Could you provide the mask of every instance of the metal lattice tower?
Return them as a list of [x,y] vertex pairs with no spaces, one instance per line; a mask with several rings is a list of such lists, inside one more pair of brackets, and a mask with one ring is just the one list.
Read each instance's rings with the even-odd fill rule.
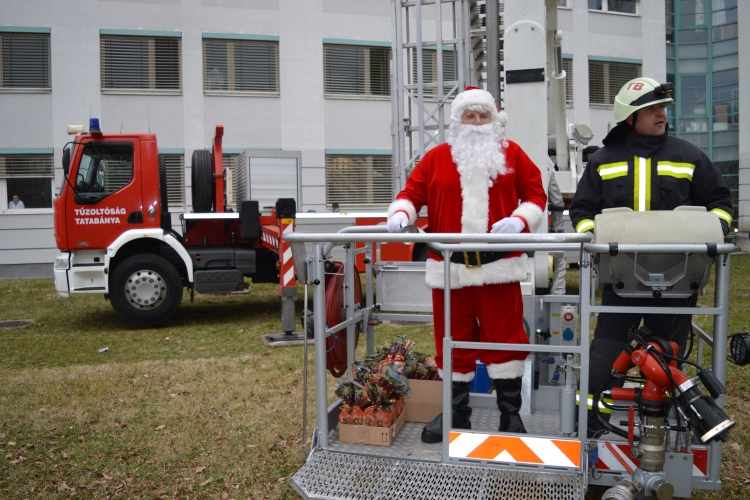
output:
[[[445,112],[445,104],[468,85],[475,85],[490,91],[502,108],[503,0],[392,0],[392,26],[393,52],[391,78],[394,191],[399,193],[412,169],[427,150],[444,142],[449,119]],[[433,70],[431,75],[425,75],[425,57],[430,57],[435,54],[434,63],[426,65]],[[488,41],[487,32],[498,34]],[[494,60],[487,57],[488,53],[496,54]],[[453,56],[446,59],[445,53]]]
[[[428,149],[445,142],[445,133],[449,120],[445,113],[445,103],[468,85],[477,84],[473,65],[470,24],[471,8],[477,0],[392,0],[392,29],[393,51],[391,78],[394,191],[399,192],[403,187],[407,176]],[[444,79],[446,52],[452,52],[453,71],[447,72],[455,78],[448,80]],[[431,75],[424,75],[425,59],[435,53],[435,67]]]

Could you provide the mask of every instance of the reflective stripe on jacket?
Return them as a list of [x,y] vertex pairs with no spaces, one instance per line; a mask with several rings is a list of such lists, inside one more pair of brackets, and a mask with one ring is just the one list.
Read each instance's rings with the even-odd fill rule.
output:
[[606,208],[627,207],[636,211],[659,210],[671,210],[682,205],[703,206],[718,216],[726,235],[732,220],[733,211],[729,189],[722,175],[703,152],[691,143],[671,136],[648,137],[626,130],[624,125],[619,125],[608,134],[604,141],[605,146],[594,153],[585,169],[570,208],[570,214],[574,229],[578,232],[592,231],[594,227],[594,217]]

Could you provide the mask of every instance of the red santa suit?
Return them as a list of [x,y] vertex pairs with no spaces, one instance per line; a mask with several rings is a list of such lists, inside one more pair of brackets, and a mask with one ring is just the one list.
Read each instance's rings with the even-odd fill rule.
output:
[[[401,210],[407,214],[410,224],[414,223],[420,210],[427,205],[431,233],[488,233],[493,223],[508,217],[521,217],[526,223],[525,233],[542,222],[546,198],[539,170],[518,145],[507,140],[501,150],[505,157],[505,171],[493,179],[479,168],[460,173],[447,143],[436,147],[427,153],[411,174],[404,189],[390,206],[388,217]],[[529,340],[523,324],[523,308],[519,282],[526,279],[526,254],[516,251],[499,260],[470,268],[463,264],[451,262],[451,335],[454,340],[528,344]],[[473,379],[477,356],[487,365],[490,377],[494,379],[508,379],[522,377],[528,351],[493,351],[456,349],[453,353],[453,381],[469,381]],[[433,291],[433,308],[438,366],[442,369],[442,343],[444,332],[444,312],[443,308],[444,266],[442,256],[430,252],[427,262],[426,283]]]

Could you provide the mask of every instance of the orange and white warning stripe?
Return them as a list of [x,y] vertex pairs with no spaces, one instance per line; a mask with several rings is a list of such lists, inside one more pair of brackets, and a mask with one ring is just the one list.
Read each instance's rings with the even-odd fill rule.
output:
[[[631,445],[627,443],[612,443],[608,447],[606,442],[598,441],[598,458],[595,469],[628,472],[627,467],[634,468],[639,467],[639,461],[631,456]],[[708,475],[708,456],[709,450],[706,448],[691,448],[693,458],[692,477],[704,477]]]
[[450,432],[449,454],[451,458],[472,459],[491,461],[545,465],[561,467],[574,467],[579,468],[581,464],[581,451],[580,442],[575,440],[526,437],[487,434],[468,432]]
[[279,256],[281,263],[280,273],[281,277],[280,284],[281,287],[296,287],[294,262],[292,256],[291,244],[284,239],[282,235],[291,234],[294,230],[294,218],[285,218],[281,220],[281,225],[282,239],[279,246]]

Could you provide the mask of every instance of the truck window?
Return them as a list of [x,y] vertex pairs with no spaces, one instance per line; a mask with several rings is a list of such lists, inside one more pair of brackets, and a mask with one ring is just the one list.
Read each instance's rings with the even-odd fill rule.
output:
[[93,144],[89,142],[84,148],[76,179],[76,193],[97,193],[107,195],[111,194],[128,185],[133,178],[133,145],[129,143],[118,143],[114,144],[100,143]]

